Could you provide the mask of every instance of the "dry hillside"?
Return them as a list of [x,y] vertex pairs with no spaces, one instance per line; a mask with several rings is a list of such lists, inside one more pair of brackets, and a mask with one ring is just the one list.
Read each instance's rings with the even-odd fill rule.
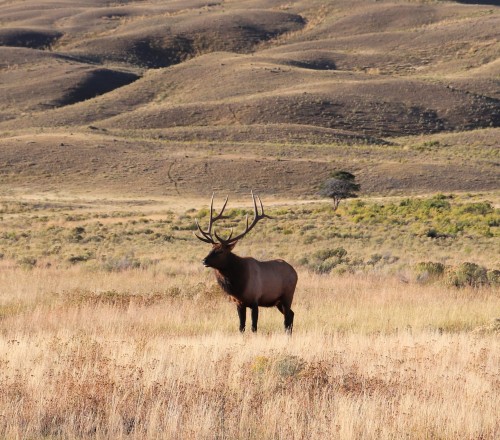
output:
[[41,190],[102,191],[179,195],[206,192],[210,188],[246,192],[252,185],[268,193],[311,196],[332,169],[343,167],[356,172],[366,193],[498,190],[499,165],[500,89],[499,39],[500,9],[493,1],[312,1],[256,0],[86,1],[0,1],[0,184],[5,189],[25,188]]

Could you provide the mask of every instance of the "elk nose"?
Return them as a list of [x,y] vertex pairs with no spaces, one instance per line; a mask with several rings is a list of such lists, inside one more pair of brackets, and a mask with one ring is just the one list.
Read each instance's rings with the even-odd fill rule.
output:
[[209,266],[207,264],[207,260],[205,257],[202,261],[202,262],[205,267]]

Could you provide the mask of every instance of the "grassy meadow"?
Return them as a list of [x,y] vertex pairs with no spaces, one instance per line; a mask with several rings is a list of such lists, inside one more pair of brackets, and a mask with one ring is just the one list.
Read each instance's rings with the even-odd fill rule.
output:
[[[345,201],[335,213],[328,202],[263,201],[273,219],[263,221],[235,248],[235,253],[263,259],[284,258],[298,268],[299,280],[294,303],[295,319],[294,335],[284,335],[281,314],[275,309],[261,309],[258,334],[239,334],[236,310],[216,285],[212,273],[200,263],[210,247],[193,238],[194,218],[206,223],[207,200],[82,198],[32,195],[2,197],[0,206],[0,438],[275,439],[336,438],[349,439],[492,439],[500,437],[498,410],[500,406],[500,268],[498,260],[500,213],[496,194],[440,194],[409,198],[373,198]],[[242,227],[245,214],[252,212],[248,200],[229,200],[228,218],[221,227]]]

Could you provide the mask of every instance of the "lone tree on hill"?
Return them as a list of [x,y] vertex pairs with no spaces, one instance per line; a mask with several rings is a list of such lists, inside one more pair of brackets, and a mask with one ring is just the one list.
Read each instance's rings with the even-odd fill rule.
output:
[[360,190],[360,185],[355,182],[355,176],[347,171],[336,171],[331,174],[331,178],[325,181],[318,193],[322,196],[330,198],[333,200],[333,205],[335,211],[338,208],[339,204],[342,199],[358,197],[356,193]]

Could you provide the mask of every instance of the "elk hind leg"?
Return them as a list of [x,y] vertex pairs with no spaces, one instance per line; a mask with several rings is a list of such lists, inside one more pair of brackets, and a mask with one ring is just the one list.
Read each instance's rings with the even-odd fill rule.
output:
[[276,306],[280,312],[284,315],[284,323],[285,331],[290,334],[292,333],[294,314],[290,307],[280,302]]
[[294,317],[294,313],[291,308],[286,308],[285,310],[284,317],[285,315],[284,324],[285,330],[288,334],[292,333]]
[[258,307],[259,306],[255,305],[250,309],[252,310],[251,314],[252,320],[252,332],[256,332],[257,331],[258,313]]

